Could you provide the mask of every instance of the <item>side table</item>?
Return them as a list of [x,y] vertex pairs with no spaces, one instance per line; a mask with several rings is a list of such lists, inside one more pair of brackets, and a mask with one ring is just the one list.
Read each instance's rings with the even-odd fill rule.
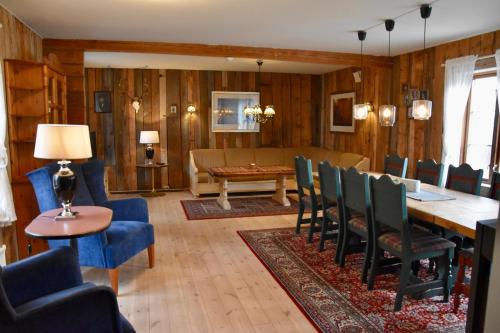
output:
[[166,194],[162,192],[157,192],[155,188],[155,169],[160,169],[164,167],[168,167],[168,164],[160,164],[154,163],[156,164],[137,164],[136,167],[139,168],[151,169],[151,178],[152,180],[151,191],[146,193],[142,193],[141,196],[146,197],[154,197],[163,196]]
[[100,232],[110,227],[113,211],[107,208],[96,206],[75,206],[71,209],[79,214],[73,219],[63,220],[54,220],[54,217],[58,215],[62,210],[61,208],[50,210],[40,214],[25,228],[25,233],[33,238],[48,239],[69,239],[71,247],[78,253],[78,238],[95,234]]

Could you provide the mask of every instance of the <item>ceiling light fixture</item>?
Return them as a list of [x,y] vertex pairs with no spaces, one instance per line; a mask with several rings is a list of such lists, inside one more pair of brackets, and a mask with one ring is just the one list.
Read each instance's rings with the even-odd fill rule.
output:
[[[243,111],[245,116],[255,122],[263,124],[270,120],[272,120],[275,115],[274,105],[267,105],[263,112],[260,105],[249,106],[247,105]],[[261,68],[264,62],[262,59],[258,59],[256,62],[258,66],[258,73],[257,82],[260,84]]]
[[[420,91],[420,99],[414,100],[412,104],[412,117],[416,120],[427,120],[431,118],[432,112],[432,101],[427,99],[428,94],[425,90],[425,82],[426,70],[425,65],[426,61],[424,60],[423,66],[422,81],[422,91]],[[420,6],[421,19],[424,19],[424,55],[426,48],[426,22],[431,14],[432,8],[429,4]]]
[[353,115],[354,119],[361,120],[365,120],[368,116],[368,112],[372,111],[372,107],[371,103],[363,102],[364,86],[363,63],[363,42],[366,38],[366,31],[358,31],[358,38],[361,44],[361,53],[360,51],[361,59],[361,68],[360,72],[361,80],[361,99],[362,103],[353,105]]
[[[379,108],[379,121],[381,126],[393,126],[395,122],[396,118],[396,105],[386,104],[388,105],[381,105]],[[391,32],[394,28],[395,24],[395,20],[389,19],[385,21],[385,27],[388,32],[388,56],[391,57]]]

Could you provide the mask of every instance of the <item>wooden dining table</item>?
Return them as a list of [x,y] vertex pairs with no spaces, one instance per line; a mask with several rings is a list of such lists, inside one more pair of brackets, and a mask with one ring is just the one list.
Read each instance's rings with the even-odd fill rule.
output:
[[[420,201],[407,196],[407,206],[409,215],[424,221],[432,223],[451,231],[454,231],[470,238],[474,239],[477,221],[492,219],[497,219],[499,212],[499,201],[480,196],[460,192],[432,185],[421,183],[421,190],[452,197],[452,200],[430,201]],[[368,172],[369,176],[380,177],[383,173],[372,172]],[[317,173],[313,173],[314,179],[319,179]]]

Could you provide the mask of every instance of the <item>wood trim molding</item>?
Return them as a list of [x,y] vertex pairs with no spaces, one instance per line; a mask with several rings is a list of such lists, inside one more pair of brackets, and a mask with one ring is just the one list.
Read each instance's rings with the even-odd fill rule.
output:
[[[154,53],[160,53],[186,55],[224,57],[229,56],[239,58],[259,58],[271,60],[291,61],[324,64],[333,64],[351,66],[358,66],[360,63],[360,54],[322,51],[302,50],[242,46],[198,44],[182,43],[148,42],[104,40],[48,39],[43,39],[43,48],[52,50],[63,49],[68,49],[88,51],[129,52]],[[368,66],[387,67],[391,67],[393,63],[391,58],[383,56],[375,56],[365,55],[363,61]]]

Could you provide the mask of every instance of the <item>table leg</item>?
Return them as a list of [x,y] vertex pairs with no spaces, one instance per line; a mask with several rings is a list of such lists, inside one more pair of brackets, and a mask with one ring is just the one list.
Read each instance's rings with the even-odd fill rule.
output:
[[76,238],[71,238],[70,241],[70,246],[75,252],[78,259],[79,254],[78,251],[78,239]]
[[231,206],[228,200],[228,182],[226,178],[220,178],[219,180],[219,184],[220,194],[217,200],[217,202],[222,208],[226,210],[230,210]]
[[282,175],[278,175],[276,181],[276,191],[272,198],[274,200],[287,207],[290,206],[290,202],[287,197],[286,194],[286,176]]
[[151,168],[151,172],[152,172],[151,176],[152,182],[151,191],[146,193],[140,194],[144,197],[154,197],[163,196],[166,194],[163,192],[157,192],[155,188],[155,168]]

